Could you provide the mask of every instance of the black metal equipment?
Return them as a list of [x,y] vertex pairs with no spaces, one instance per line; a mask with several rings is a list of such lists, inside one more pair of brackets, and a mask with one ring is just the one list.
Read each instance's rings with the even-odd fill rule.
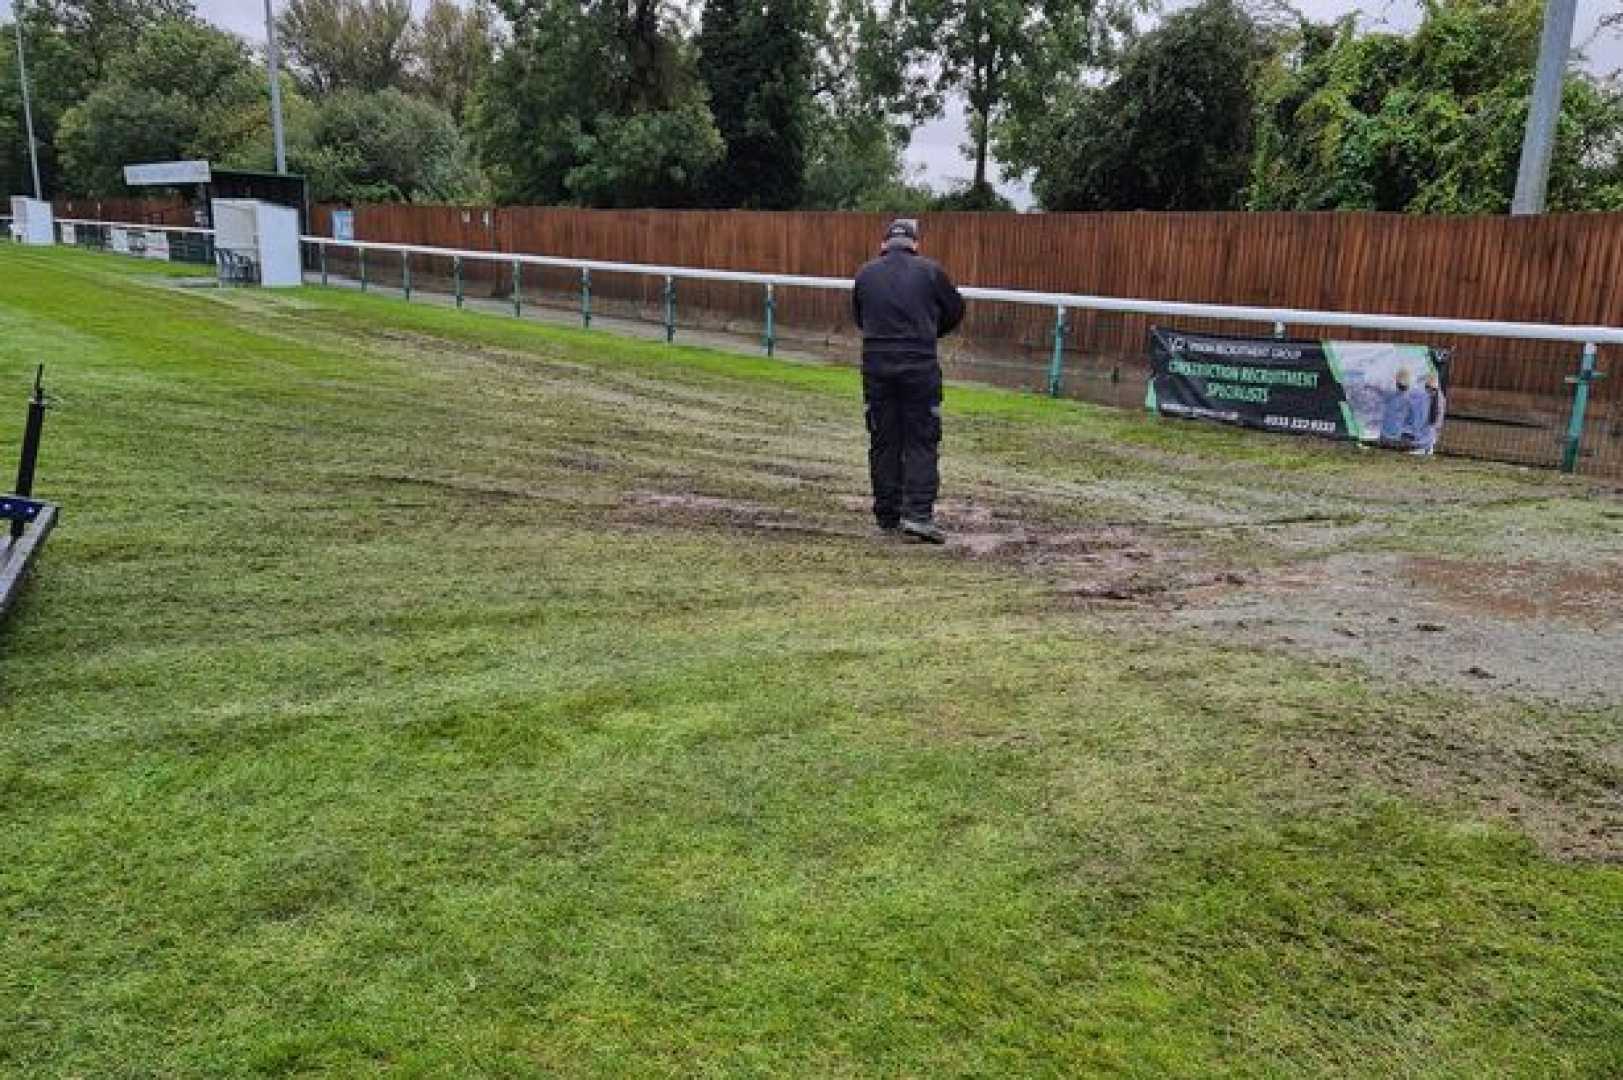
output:
[[17,504],[17,509],[10,513],[0,508],[0,518],[10,518],[12,541],[20,539],[27,524],[38,516],[42,506],[31,499],[46,405],[42,383],[43,364],[37,368],[35,384],[30,400],[15,490],[16,498],[5,500],[5,504]]
[[21,591],[27,574],[56,523],[58,510],[57,506],[31,498],[46,401],[42,384],[43,366],[36,371],[17,479],[17,494],[0,494],[0,521],[10,521],[10,538],[0,536],[0,619],[10,611]]

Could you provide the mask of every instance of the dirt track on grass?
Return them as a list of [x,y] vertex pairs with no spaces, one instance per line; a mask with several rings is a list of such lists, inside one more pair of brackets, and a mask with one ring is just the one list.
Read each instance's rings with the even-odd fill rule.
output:
[[[944,499],[938,517],[952,532],[943,555],[1035,575],[1050,585],[1056,599],[1144,628],[1201,632],[1221,640],[1358,663],[1382,678],[1476,694],[1513,695],[1579,708],[1623,706],[1623,559],[1550,545],[1551,559],[1504,561],[1356,549],[1384,529],[1380,521],[1363,518],[1185,526],[1159,522],[1091,524],[1032,520],[988,494],[976,499]],[[686,493],[633,492],[621,505],[625,522],[856,538],[869,536],[862,495],[832,497],[827,513],[812,514],[762,502]]]
[[868,518],[864,437],[858,400],[671,365],[596,362],[589,349],[531,352],[392,331],[363,346],[429,369],[455,394],[478,396],[502,427],[531,433],[501,462],[458,460],[453,448],[432,448],[387,476],[355,477],[358,484],[450,492],[483,507],[545,503],[547,517],[645,533],[709,534],[722,542],[816,545],[830,553],[878,546],[901,560],[948,560],[980,589],[1001,589],[1106,634],[1185,648],[1263,650],[1365,679],[1375,705],[1281,736],[1278,753],[1312,776],[1330,804],[1372,788],[1469,806],[1518,827],[1557,857],[1623,860],[1623,673],[1623,502],[1618,492],[1523,469],[1380,455],[1225,431],[1144,424],[1123,414],[1083,410],[1041,421],[953,408],[950,389],[940,518],[952,537],[944,549],[914,547],[878,534]]

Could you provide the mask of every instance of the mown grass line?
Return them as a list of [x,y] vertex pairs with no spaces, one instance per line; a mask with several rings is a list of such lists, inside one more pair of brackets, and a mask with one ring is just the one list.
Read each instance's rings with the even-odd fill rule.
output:
[[[881,546],[859,536],[775,535],[625,509],[627,492],[695,487],[811,506],[805,485],[736,471],[764,428],[806,428],[805,455],[844,485],[860,478],[851,372],[628,342],[332,292],[207,295],[153,288],[120,259],[0,249],[0,372],[45,360],[61,406],[49,417],[41,487],[66,506],[33,588],[0,635],[0,1068],[21,1075],[458,1074],[669,1075],[1596,1075],[1623,1071],[1623,872],[1544,860],[1525,839],[1457,807],[1419,804],[1372,785],[1328,792],[1285,737],[1390,711],[1472,717],[1487,706],[1372,683],[1355,673],[1077,614],[1013,569]],[[1204,491],[1224,469],[1386,490],[1356,457],[1279,441],[1163,430],[1128,416],[987,390],[954,391],[965,474],[1137,479],[1167,466],[1107,453],[1121,439],[1181,459]],[[1446,474],[1473,491],[1526,490],[1527,479],[1463,467]],[[715,430],[693,430],[688,402],[720,400]]]

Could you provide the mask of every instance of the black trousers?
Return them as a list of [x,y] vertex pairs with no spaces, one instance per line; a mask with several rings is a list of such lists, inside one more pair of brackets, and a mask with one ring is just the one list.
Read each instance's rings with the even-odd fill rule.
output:
[[938,362],[865,362],[863,376],[867,424],[870,437],[869,457],[874,514],[880,525],[891,526],[904,517],[917,520],[931,519],[939,487],[938,457],[941,434],[942,373]]

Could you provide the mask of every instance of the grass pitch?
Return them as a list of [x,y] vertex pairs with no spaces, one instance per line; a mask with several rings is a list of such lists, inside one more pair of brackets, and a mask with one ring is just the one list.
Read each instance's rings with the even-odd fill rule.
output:
[[[0,633],[0,1069],[18,1076],[419,1075],[724,1076],[1617,1075],[1623,1071],[1623,685],[1582,662],[1554,682],[1507,667],[1517,646],[1570,656],[1617,633],[1618,500],[1546,474],[1363,454],[965,387],[949,391],[944,515],[960,538],[948,551],[891,546],[867,534],[858,383],[853,372],[616,340],[341,293],[186,291],[112,256],[0,249],[0,445],[15,446],[31,365],[43,360],[58,407],[48,416],[38,489],[65,509],[26,598]],[[1491,584],[1521,574],[1552,600],[1534,611],[1503,609]]]

